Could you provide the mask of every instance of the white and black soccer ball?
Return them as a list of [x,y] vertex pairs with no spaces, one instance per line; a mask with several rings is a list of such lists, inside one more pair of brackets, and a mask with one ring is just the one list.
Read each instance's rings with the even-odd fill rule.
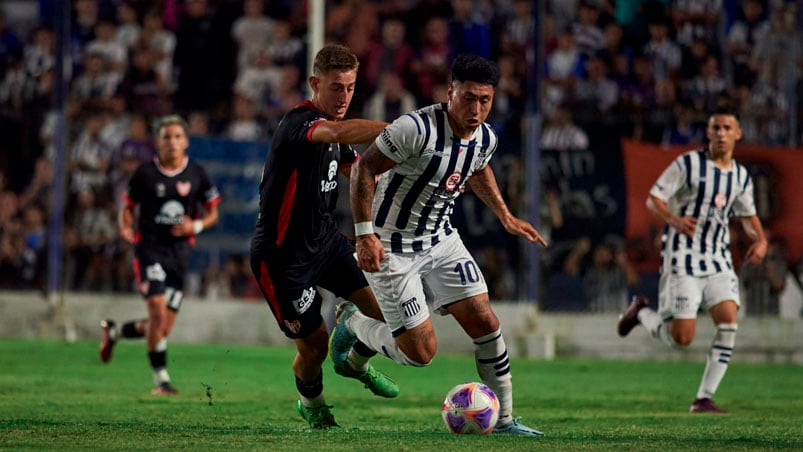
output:
[[448,429],[454,434],[487,434],[493,431],[499,415],[499,402],[494,392],[486,385],[474,382],[460,383],[451,389],[447,394],[442,406],[442,417]]

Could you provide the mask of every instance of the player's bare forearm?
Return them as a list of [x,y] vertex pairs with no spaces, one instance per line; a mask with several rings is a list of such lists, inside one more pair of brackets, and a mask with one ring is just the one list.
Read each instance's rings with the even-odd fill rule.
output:
[[351,119],[342,121],[323,121],[315,127],[312,133],[311,138],[313,142],[330,143],[357,144],[370,143],[379,135],[387,124],[386,122],[376,121],[361,119]]
[[745,256],[748,263],[755,264],[760,263],[766,255],[768,247],[768,245],[762,224],[757,216],[754,215],[749,217],[742,217],[741,220],[742,225],[745,232],[753,241],[752,245],[749,247]]
[[497,185],[493,171],[490,166],[486,166],[485,168],[472,174],[468,182],[474,192],[492,211],[497,216],[507,232],[516,235],[523,237],[532,243],[539,243],[544,246],[549,246],[537,230],[528,222],[518,218],[513,215],[508,208]]
[[356,223],[367,221],[371,221],[371,208],[373,201],[378,176],[395,166],[395,162],[383,155],[378,149],[375,144],[371,144],[362,155],[360,159],[351,167],[350,188],[350,199],[353,218]]
[[121,207],[118,213],[118,227],[121,239],[133,243],[134,239],[133,223],[134,217],[133,208],[126,204]]
[[679,217],[671,212],[666,202],[661,199],[654,196],[650,195],[647,200],[646,204],[648,209],[653,213],[655,217],[663,221],[681,233],[689,236],[693,236],[696,228],[697,219],[692,217]]

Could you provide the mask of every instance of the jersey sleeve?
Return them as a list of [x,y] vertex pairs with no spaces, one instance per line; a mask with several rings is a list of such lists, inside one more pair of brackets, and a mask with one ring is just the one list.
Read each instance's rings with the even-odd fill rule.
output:
[[305,111],[295,113],[301,116],[289,123],[294,125],[288,130],[288,135],[291,142],[300,143],[311,142],[311,136],[315,128],[326,119],[321,113],[313,109],[308,109]]
[[649,194],[665,202],[666,202],[681,189],[686,179],[686,168],[682,161],[684,156],[681,156],[676,159],[664,170],[650,190]]
[[747,171],[745,169],[746,179],[744,188],[739,196],[735,198],[732,209],[735,216],[742,217],[748,217],[753,216],[757,213],[754,200],[754,185],[752,179]]
[[140,203],[143,198],[145,188],[144,167],[144,163],[134,173],[129,181],[127,191],[123,193],[123,200],[128,206],[132,207]]
[[199,171],[200,185],[199,195],[201,199],[199,199],[200,202],[207,210],[213,206],[218,204],[221,200],[218,190],[209,177],[205,169],[199,165],[198,167]]
[[340,159],[339,166],[342,168],[351,166],[361,157],[352,146],[347,144],[340,144]]
[[422,119],[411,114],[405,114],[397,119],[386,127],[376,139],[375,143],[378,149],[386,156],[397,163],[400,163],[418,154],[425,144],[424,141],[426,136],[424,132],[424,128],[421,123]]
[[483,154],[482,153],[476,169],[477,170],[481,170],[487,167],[491,158],[498,148],[498,137],[492,128],[486,124],[482,124],[481,129],[482,133],[481,138],[484,143],[487,138],[487,145],[483,145],[483,147],[487,147],[487,151]]

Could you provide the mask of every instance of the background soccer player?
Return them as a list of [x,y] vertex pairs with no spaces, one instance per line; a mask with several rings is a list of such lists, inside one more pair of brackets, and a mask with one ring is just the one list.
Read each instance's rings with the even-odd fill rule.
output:
[[[359,63],[349,48],[330,44],[317,53],[309,82],[313,92],[312,99],[299,105],[284,116],[276,132],[266,159],[260,190],[260,206],[256,229],[251,245],[251,267],[271,310],[284,334],[295,341],[297,353],[293,363],[296,384],[300,397],[297,407],[299,414],[315,429],[338,427],[323,396],[322,363],[326,360],[328,335],[321,313],[322,298],[315,286],[322,287],[357,304],[362,311],[378,320],[382,318],[375,299],[353,256],[354,248],[339,231],[334,216],[338,193],[338,170],[348,177],[351,165],[360,157],[348,144],[366,143],[376,138],[387,123],[359,119],[343,120],[353,96]],[[361,381],[375,394],[385,397],[396,397],[399,387],[371,367],[348,375]]]
[[697,313],[701,307],[709,311],[717,330],[707,360],[707,364],[695,399],[689,412],[727,413],[711,400],[727,370],[734,346],[737,327],[737,313],[740,304],[738,279],[733,267],[730,249],[729,220],[734,215],[740,218],[744,229],[753,241],[745,256],[747,263],[760,263],[767,251],[767,241],[754,204],[752,180],[746,168],[733,159],[736,142],[743,136],[737,117],[730,111],[722,110],[710,115],[707,127],[708,148],[691,151],[680,156],[664,171],[650,191],[646,206],[666,224],[663,240],[662,262],[659,286],[659,312],[647,308],[647,301],[641,297],[635,298],[618,322],[618,333],[624,337],[640,322],[655,337],[674,347],[687,347],[694,339]]
[[500,417],[493,432],[536,436],[542,433],[523,425],[512,414],[512,387],[509,360],[499,321],[490,305],[487,286],[479,268],[449,220],[456,199],[468,183],[476,194],[494,213],[508,232],[545,245],[545,241],[529,223],[514,216],[507,207],[498,188],[489,160],[497,148],[497,135],[485,121],[491,109],[499,75],[495,64],[477,56],[464,55],[457,58],[452,67],[452,79],[448,89],[448,104],[435,104],[397,118],[369,147],[352,172],[351,195],[359,266],[366,272],[387,323],[381,323],[357,312],[352,305],[341,304],[339,320],[332,335],[331,350],[335,367],[361,368],[368,361],[361,349],[380,350],[400,365],[427,366],[437,351],[437,342],[428,307],[440,313],[452,315],[474,342],[477,367],[482,382],[493,389],[500,401]]
[[[139,290],[145,298],[148,314],[148,319],[127,322],[121,327],[120,336],[129,339],[145,337],[155,385],[154,394],[166,395],[178,393],[171,383],[167,368],[167,338],[172,329],[183,298],[184,280],[194,236],[218,222],[219,194],[203,167],[191,161],[186,152],[189,146],[186,122],[178,116],[166,116],[159,120],[156,130],[158,156],[154,161],[143,163],[132,176],[118,219],[121,238],[136,244],[134,268]],[[102,323],[104,335],[100,348],[100,361],[109,362],[118,335],[114,321],[106,319]],[[134,228],[135,209],[139,205],[139,212],[136,232]],[[206,214],[200,216],[197,205],[203,205]]]

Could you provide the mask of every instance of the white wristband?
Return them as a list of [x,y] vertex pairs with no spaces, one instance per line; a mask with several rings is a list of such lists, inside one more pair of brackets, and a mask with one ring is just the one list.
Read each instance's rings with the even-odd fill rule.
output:
[[355,227],[355,236],[368,235],[373,234],[374,232],[372,221],[366,221],[360,222],[355,224],[354,229]]
[[199,234],[204,230],[204,226],[202,220],[198,219],[193,222],[193,230],[195,235]]

